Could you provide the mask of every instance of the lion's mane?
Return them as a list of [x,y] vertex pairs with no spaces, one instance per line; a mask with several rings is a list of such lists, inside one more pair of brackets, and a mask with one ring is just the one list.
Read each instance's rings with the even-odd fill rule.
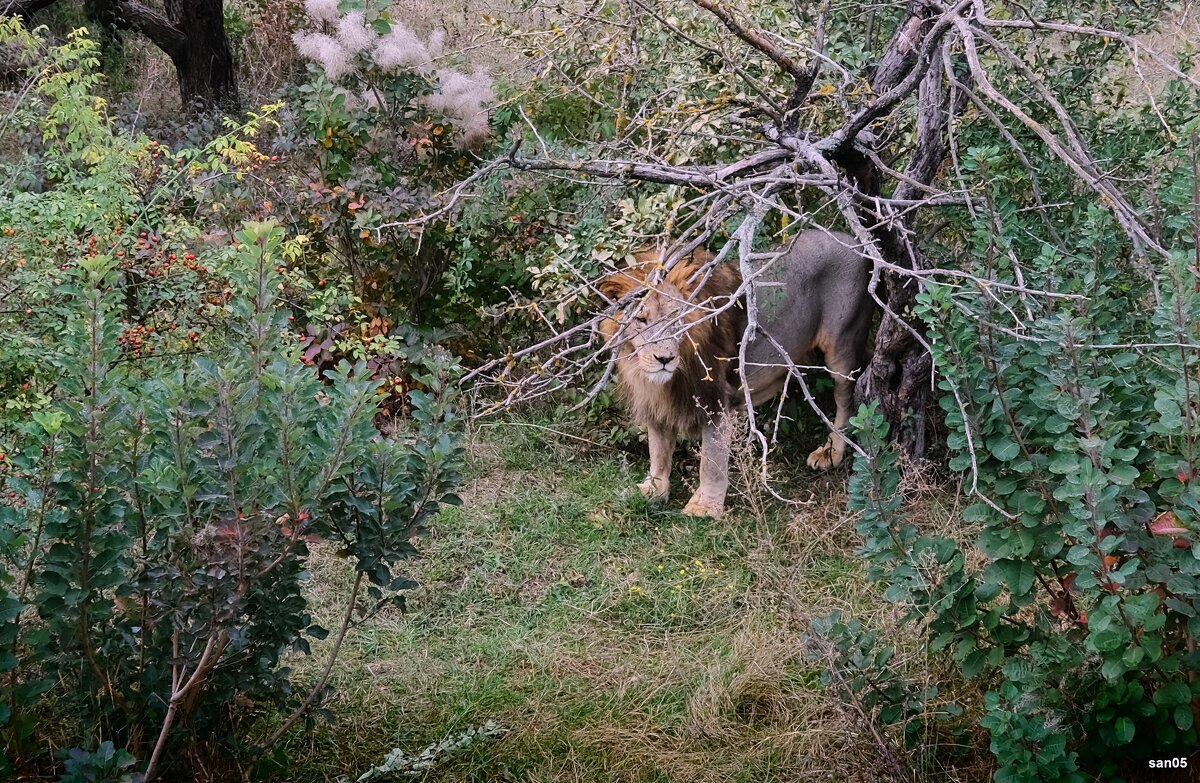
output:
[[[634,349],[627,343],[620,347],[617,362],[618,394],[629,410],[634,421],[643,426],[656,425],[682,436],[695,436],[720,409],[734,407],[740,398],[740,381],[737,361],[739,344],[746,325],[746,314],[742,299],[727,307],[730,299],[736,296],[742,280],[739,270],[725,263],[705,270],[703,264],[713,256],[699,252],[668,271],[663,282],[679,290],[689,304],[682,315],[687,331],[679,340],[679,364],[669,381],[661,384],[651,383],[638,368]],[[615,300],[639,290],[645,290],[648,297],[662,295],[648,279],[660,266],[656,263],[640,263],[603,278],[598,287],[602,294]],[[618,334],[623,311],[600,324],[600,331],[610,340]],[[724,307],[716,316],[710,311]]]

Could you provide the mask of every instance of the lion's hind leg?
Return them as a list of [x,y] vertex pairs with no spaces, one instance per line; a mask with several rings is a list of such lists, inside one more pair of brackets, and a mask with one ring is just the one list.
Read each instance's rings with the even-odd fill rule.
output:
[[844,459],[847,446],[847,441],[843,433],[850,420],[855,385],[854,374],[860,367],[858,361],[838,361],[835,356],[829,360],[829,369],[834,381],[834,394],[836,406],[834,429],[823,444],[809,454],[807,461],[808,466],[815,470],[824,471],[840,465]]

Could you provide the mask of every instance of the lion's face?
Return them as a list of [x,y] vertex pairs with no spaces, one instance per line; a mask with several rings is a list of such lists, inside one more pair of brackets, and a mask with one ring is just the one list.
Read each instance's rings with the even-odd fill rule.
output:
[[[636,254],[640,263],[613,273],[600,282],[598,288],[607,298],[615,300],[632,294],[632,300],[624,309],[601,321],[598,328],[608,342],[619,344],[619,371],[627,383],[663,386],[682,372],[687,372],[692,358],[713,341],[716,325],[710,314],[737,288],[740,278],[726,266],[706,275],[702,274],[702,265],[713,258],[711,254],[699,249],[683,263],[677,265],[663,276],[661,261],[653,252]],[[710,279],[703,292],[697,292],[696,287],[701,278]]]
[[692,348],[688,332],[689,324],[685,315],[686,301],[682,292],[670,284],[662,284],[655,290],[651,290],[625,314],[627,342],[622,355],[633,360],[625,365],[630,369],[643,373],[646,380],[653,384],[664,384],[671,380],[679,366],[682,351]]

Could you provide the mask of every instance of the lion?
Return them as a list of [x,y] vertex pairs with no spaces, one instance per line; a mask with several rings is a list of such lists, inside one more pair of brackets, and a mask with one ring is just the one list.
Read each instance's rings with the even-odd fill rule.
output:
[[[738,358],[747,321],[738,268],[727,264],[712,266],[713,255],[699,249],[674,266],[656,283],[654,279],[663,264],[654,250],[635,255],[636,264],[602,278],[597,289],[610,300],[630,299],[630,303],[597,325],[608,344],[616,344],[618,393],[634,421],[648,431],[650,474],[637,487],[648,500],[660,501],[669,498],[671,460],[677,439],[701,437],[699,486],[682,511],[687,515],[720,518],[729,484],[729,433],[723,417],[745,404]],[[871,267],[848,234],[811,230],[798,235],[757,282],[758,330],[746,348],[745,380],[754,406],[773,398],[784,388],[790,366],[812,366],[818,351],[833,378],[836,407],[834,427],[824,443],[807,456],[807,465],[820,471],[835,467],[844,460],[847,443],[842,433],[849,420],[856,373],[865,365],[874,303],[868,289]]]

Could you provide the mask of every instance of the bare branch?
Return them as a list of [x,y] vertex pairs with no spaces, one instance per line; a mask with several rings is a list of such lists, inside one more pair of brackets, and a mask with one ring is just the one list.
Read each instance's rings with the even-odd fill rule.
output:
[[808,70],[803,67],[773,44],[761,31],[747,27],[736,18],[726,5],[716,0],[692,0],[698,5],[717,17],[734,35],[767,57],[789,75],[798,83],[804,83],[808,78]]
[[5,15],[26,17],[53,4],[57,0],[0,0],[0,15]]

